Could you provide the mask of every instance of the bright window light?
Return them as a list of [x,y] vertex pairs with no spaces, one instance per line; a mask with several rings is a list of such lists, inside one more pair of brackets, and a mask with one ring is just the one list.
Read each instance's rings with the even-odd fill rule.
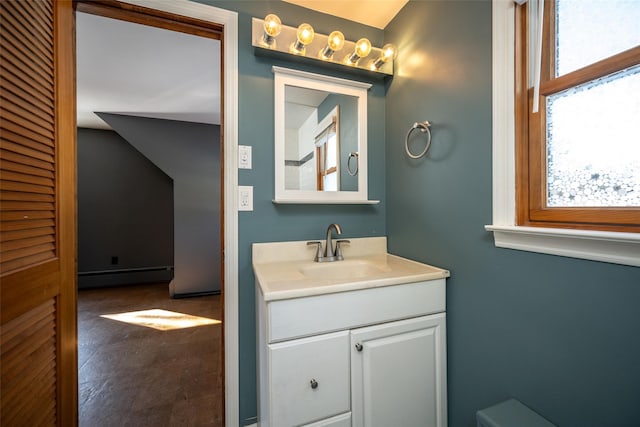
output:
[[212,319],[204,317],[169,311],[161,309],[151,309],[140,311],[112,314],[106,314],[99,316],[101,317],[123,322],[151,328],[163,331],[210,325],[221,324],[221,320]]

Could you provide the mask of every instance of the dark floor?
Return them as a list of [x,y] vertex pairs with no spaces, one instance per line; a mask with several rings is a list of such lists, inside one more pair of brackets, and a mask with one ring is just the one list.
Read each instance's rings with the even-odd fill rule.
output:
[[151,309],[159,309],[222,320],[222,301],[220,296],[212,296],[177,299],[169,299],[168,284],[157,284],[78,291],[78,335],[79,421],[80,427],[121,426],[224,426],[223,403],[222,323],[164,331],[104,318],[99,315]]

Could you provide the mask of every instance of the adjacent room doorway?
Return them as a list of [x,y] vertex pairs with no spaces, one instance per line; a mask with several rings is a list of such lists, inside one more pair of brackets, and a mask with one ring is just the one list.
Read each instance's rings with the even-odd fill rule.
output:
[[[159,29],[198,37],[202,37],[220,41],[223,35],[223,31],[222,26],[208,22],[185,17],[180,15],[174,15],[170,13],[154,11],[128,4],[112,2],[89,2],[79,1],[76,6],[77,14],[89,14],[106,19],[122,21],[130,24],[150,26]],[[223,178],[224,174],[223,155],[223,137],[222,133],[223,125],[222,120],[223,116],[222,111],[222,80],[221,76],[222,64],[222,58],[221,49],[217,49],[218,68],[215,73],[210,73],[218,79],[218,86],[219,90],[217,118],[216,119],[220,128],[219,135],[219,154],[218,187],[216,193],[211,195],[218,198],[218,212],[220,213],[217,226],[218,232],[216,237],[220,246],[218,259],[219,265],[214,269],[220,280],[221,286],[218,291],[211,292],[207,289],[200,289],[186,286],[182,293],[172,281],[171,295],[175,293],[179,296],[187,296],[191,294],[205,294],[218,293],[224,290],[224,264],[222,256],[224,241],[224,204]],[[217,348],[216,357],[211,362],[217,370],[216,373],[215,386],[219,389],[214,394],[224,401],[214,406],[217,408],[224,408],[225,385],[224,368],[224,346],[222,329],[222,325],[217,325],[219,332],[211,335],[211,340],[214,341]],[[146,112],[138,113],[129,110],[129,109],[122,111],[126,118],[135,122],[141,121],[145,121],[144,117],[148,119],[164,120],[183,119],[186,117],[171,116],[171,105],[168,111],[157,111],[152,115],[146,114]],[[205,304],[216,304],[217,308],[209,312],[220,313],[214,321],[222,320],[222,308],[224,305],[224,291],[219,297],[198,297]],[[184,384],[180,384],[177,397],[182,397],[187,400],[190,397],[195,397],[190,390],[194,390],[193,385]],[[144,416],[144,412],[152,409],[153,397],[147,396],[146,402],[152,405],[147,408],[143,407],[139,400],[137,404],[132,403],[132,409],[137,410],[138,416]],[[174,412],[179,412],[164,418],[168,422],[172,419],[177,420],[186,421],[185,414],[178,413],[189,407],[182,404],[182,410],[179,406]],[[83,386],[83,380],[87,379],[82,377],[82,373],[79,378],[80,382],[79,399],[79,405],[82,407],[87,391]],[[199,367],[191,366],[191,370],[184,375],[183,383],[187,381],[191,378],[192,382],[198,383],[197,373],[191,372]],[[167,360],[164,360],[158,356],[156,357],[143,356],[137,355],[139,360],[151,361],[160,359],[160,363],[166,362],[174,355],[169,351]],[[78,308],[78,321],[82,322],[85,315],[92,310],[85,310],[86,304],[81,308],[82,301],[79,301]],[[153,287],[145,286],[136,287],[138,292],[148,296],[154,294]],[[83,353],[83,347],[79,351],[80,358],[78,364],[80,370],[89,360],[82,358],[91,356]],[[176,347],[175,354],[180,352],[179,347],[186,344],[183,342],[177,342],[173,343],[169,342],[165,349],[165,357],[167,354],[167,348]],[[216,420],[212,425],[223,425],[217,423],[224,419],[224,412],[211,418]],[[178,375],[180,366],[174,366],[175,369],[168,369],[166,375]],[[154,388],[153,384],[141,377],[140,384],[144,386]],[[172,101],[166,99],[164,101],[156,100],[161,108]],[[79,324],[79,338],[82,339],[83,333],[83,328]],[[151,346],[148,350],[150,353],[158,351],[158,348]],[[111,387],[119,383],[111,381],[111,383],[107,382]],[[210,366],[199,366],[200,369],[210,369]],[[179,90],[172,95],[180,98]],[[79,346],[81,347],[85,344],[92,344],[79,341]],[[157,69],[157,73],[162,74],[165,70]],[[129,354],[127,357],[135,358],[135,354]],[[153,369],[147,369],[143,372],[153,372]],[[202,328],[212,328],[210,324]],[[181,313],[188,315],[197,314],[195,313]],[[132,291],[132,297],[136,294],[135,290]],[[80,422],[82,426],[82,408]],[[186,338],[175,338],[179,341]],[[82,37],[82,34],[77,33],[78,37]],[[83,297],[79,294],[78,298],[79,300]],[[197,409],[197,403],[192,406]],[[135,272],[125,274],[139,274]],[[181,360],[174,357],[174,361]],[[100,292],[96,291],[93,296],[95,299],[95,294]],[[196,315],[195,317],[208,318]],[[163,316],[153,315],[157,318]],[[189,349],[189,344],[184,347]],[[109,409],[108,404],[104,409]],[[198,336],[203,337],[202,332]],[[143,403],[146,399],[140,399]],[[156,410],[155,415],[160,414]],[[124,414],[118,414],[120,418]],[[204,420],[198,419],[198,423]],[[167,296],[169,293],[169,289],[167,289]],[[208,370],[207,374],[212,374]],[[122,345],[127,346],[126,342]],[[171,87],[166,89],[170,91]],[[144,118],[135,118],[140,116]],[[142,152],[143,150],[136,146]],[[150,317],[146,315],[147,320]],[[115,321],[111,319],[108,321]]]

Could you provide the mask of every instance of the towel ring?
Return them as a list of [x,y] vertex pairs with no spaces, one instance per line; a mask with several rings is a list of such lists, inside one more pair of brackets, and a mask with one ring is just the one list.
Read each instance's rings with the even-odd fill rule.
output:
[[[431,133],[430,128],[431,124],[428,120],[423,122],[415,122],[408,132],[405,139],[405,150],[408,156],[413,159],[418,159],[423,157],[427,152],[430,146],[431,142]],[[409,147],[409,138],[411,134],[414,130],[419,128],[422,133],[428,133],[427,141],[425,147],[423,151],[416,155],[410,152]]]
[[[358,168],[359,154],[358,152],[350,152],[348,156],[347,167],[347,171],[350,176],[356,176],[358,172]],[[355,168],[354,172],[351,169],[351,159],[354,158],[356,159]]]

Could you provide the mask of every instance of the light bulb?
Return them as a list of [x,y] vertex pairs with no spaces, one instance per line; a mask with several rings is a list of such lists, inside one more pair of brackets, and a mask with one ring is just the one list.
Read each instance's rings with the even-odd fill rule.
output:
[[362,38],[356,42],[356,47],[355,52],[360,58],[365,57],[370,53],[371,49],[371,44],[369,40],[365,38]]
[[271,46],[275,44],[275,38],[280,34],[282,27],[281,21],[277,15],[273,14],[270,14],[265,17],[264,24],[264,30],[263,41],[267,46]]
[[334,51],[336,51],[341,50],[344,44],[344,35],[339,31],[333,31],[329,36],[328,41],[328,46]]
[[320,52],[320,56],[324,59],[329,59],[333,56],[334,52],[340,50],[344,45],[344,35],[339,31],[333,31],[328,37],[327,46]]
[[291,47],[291,51],[296,54],[304,54],[306,45],[310,44],[314,38],[314,32],[313,28],[310,24],[304,23],[298,27],[297,32],[297,40],[293,43]]
[[366,57],[371,51],[371,44],[369,40],[365,38],[360,38],[355,44],[355,48],[354,52],[346,57],[345,62],[350,65],[355,65],[362,57]]
[[382,47],[382,51],[380,57],[374,61],[371,65],[372,68],[376,70],[380,68],[382,65],[390,60],[393,61],[397,56],[397,50],[394,44],[388,43]]
[[396,46],[390,43],[385,45],[384,45],[382,49],[384,58],[385,58],[385,62],[386,62],[390,60],[394,60],[397,56],[397,51]]

